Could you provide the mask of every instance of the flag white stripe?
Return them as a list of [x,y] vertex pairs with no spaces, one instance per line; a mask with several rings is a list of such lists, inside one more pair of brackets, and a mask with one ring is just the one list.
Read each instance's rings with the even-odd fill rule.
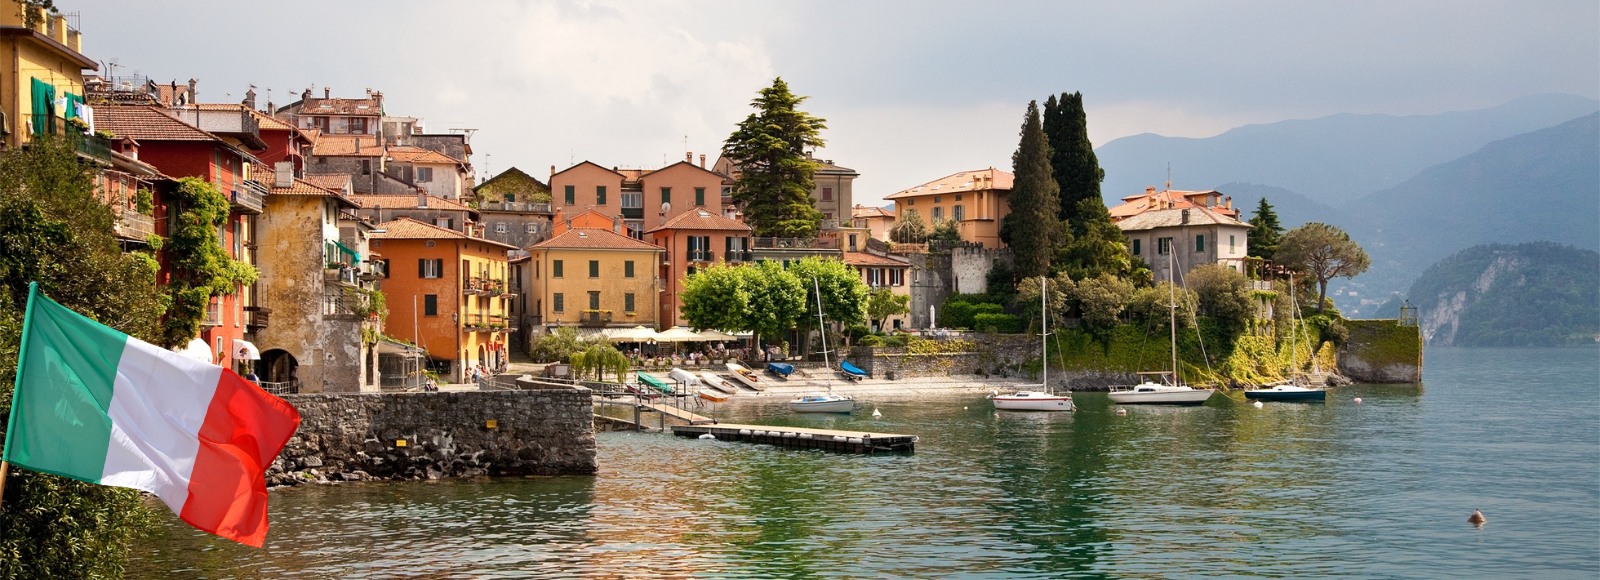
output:
[[190,359],[130,337],[125,345],[119,364],[108,414],[112,420],[111,441],[108,449],[101,483],[144,490],[155,494],[176,513],[181,513],[185,502],[199,444],[198,434],[216,390],[222,368]]

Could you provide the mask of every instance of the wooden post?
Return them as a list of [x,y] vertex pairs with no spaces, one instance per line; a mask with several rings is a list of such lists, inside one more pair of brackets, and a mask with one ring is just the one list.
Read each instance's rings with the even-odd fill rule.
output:
[[9,461],[0,461],[0,503],[3,503],[3,498],[5,485],[8,475],[9,465]]

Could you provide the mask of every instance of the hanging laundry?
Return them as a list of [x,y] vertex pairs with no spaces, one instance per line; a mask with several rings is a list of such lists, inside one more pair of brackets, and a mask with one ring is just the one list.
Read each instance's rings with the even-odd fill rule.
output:
[[92,106],[85,104],[78,105],[78,115],[86,124],[85,134],[92,134],[95,132],[94,123],[94,112]]

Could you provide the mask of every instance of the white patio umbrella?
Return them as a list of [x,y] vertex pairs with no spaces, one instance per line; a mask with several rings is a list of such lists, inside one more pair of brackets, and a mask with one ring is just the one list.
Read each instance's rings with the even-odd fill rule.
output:
[[638,325],[632,328],[614,329],[606,329],[605,333],[608,339],[612,342],[644,342],[656,339],[656,331],[642,325]]
[[737,340],[736,336],[713,329],[706,329],[698,333],[702,340],[713,342],[720,342]]
[[214,356],[205,340],[199,338],[195,338],[182,348],[171,349],[175,352],[188,358],[210,364],[215,364],[214,360]]
[[655,340],[658,342],[683,342],[700,341],[707,340],[699,334],[694,332],[686,327],[676,326],[664,331],[656,333]]

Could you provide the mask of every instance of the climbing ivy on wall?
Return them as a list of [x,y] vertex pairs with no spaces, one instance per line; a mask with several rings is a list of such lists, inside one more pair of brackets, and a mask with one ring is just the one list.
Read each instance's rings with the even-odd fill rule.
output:
[[228,256],[218,235],[219,228],[225,225],[229,216],[229,204],[225,196],[209,182],[198,178],[187,177],[180,180],[179,186],[171,197],[171,211],[175,214],[163,248],[172,272],[166,289],[171,302],[162,326],[162,346],[170,347],[182,345],[198,335],[212,296],[231,295],[243,285],[254,284],[259,274],[253,266]]

